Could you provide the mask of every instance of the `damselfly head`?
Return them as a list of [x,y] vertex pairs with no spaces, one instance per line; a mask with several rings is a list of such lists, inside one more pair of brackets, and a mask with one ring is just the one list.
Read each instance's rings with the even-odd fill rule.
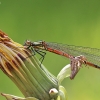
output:
[[43,46],[44,42],[45,41],[41,41],[31,42],[30,40],[26,40],[25,44],[23,45],[25,46],[37,48],[39,47],[43,47],[44,45]]

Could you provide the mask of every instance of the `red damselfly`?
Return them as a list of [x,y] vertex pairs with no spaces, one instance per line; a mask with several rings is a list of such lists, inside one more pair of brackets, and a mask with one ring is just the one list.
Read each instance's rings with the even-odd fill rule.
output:
[[74,71],[75,71],[75,74],[78,70],[78,67],[82,65],[83,64],[87,65],[100,69],[100,49],[85,47],[70,45],[58,43],[51,43],[43,41],[32,42],[28,40],[25,42],[25,46],[27,46],[27,48],[31,48],[31,49],[34,53],[35,55],[35,51],[36,52],[41,55],[43,59],[42,58],[42,62],[46,53],[42,51],[45,50],[59,55],[69,58],[71,61],[71,70]]

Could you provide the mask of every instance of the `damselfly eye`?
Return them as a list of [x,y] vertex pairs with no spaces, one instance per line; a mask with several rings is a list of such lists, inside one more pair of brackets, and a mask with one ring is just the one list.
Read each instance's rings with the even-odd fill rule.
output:
[[31,41],[27,40],[26,41],[24,44],[24,46],[30,46],[31,45]]

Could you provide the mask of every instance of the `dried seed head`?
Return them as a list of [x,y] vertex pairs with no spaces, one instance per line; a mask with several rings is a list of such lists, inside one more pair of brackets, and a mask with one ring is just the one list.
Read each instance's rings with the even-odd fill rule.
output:
[[[42,64],[40,68],[40,63],[38,59],[35,58],[37,57],[32,56],[32,54],[31,50],[27,49],[26,47],[19,44],[15,42],[7,36],[4,32],[0,31],[0,69],[15,83],[24,95],[26,97],[32,97],[36,98],[40,100],[50,100],[49,90],[52,88],[54,88],[58,89],[58,82],[57,78],[53,75],[52,75]],[[7,96],[6,94],[5,98]],[[11,94],[10,97],[12,97]],[[55,99],[57,97],[56,95]]]

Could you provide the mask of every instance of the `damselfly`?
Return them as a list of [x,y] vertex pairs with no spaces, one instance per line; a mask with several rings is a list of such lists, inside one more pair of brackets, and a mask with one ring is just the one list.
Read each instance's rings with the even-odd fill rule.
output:
[[43,41],[32,42],[28,40],[25,42],[25,46],[27,46],[27,48],[31,48],[31,51],[32,49],[34,53],[36,52],[40,54],[42,57],[42,62],[46,53],[42,51],[44,50],[60,55],[68,58],[71,59],[72,64],[71,65],[73,70],[75,62],[76,64],[80,64],[80,66],[83,64],[87,65],[100,69],[100,49],[85,47],[70,45],[63,44],[59,43],[51,43]]

